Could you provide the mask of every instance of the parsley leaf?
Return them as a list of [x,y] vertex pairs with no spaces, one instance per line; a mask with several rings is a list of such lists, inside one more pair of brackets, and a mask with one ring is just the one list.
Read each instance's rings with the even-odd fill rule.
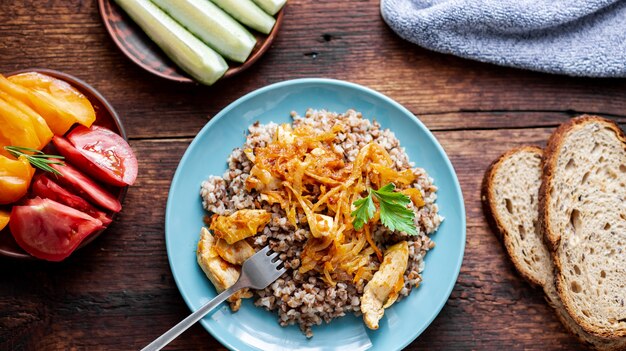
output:
[[378,200],[380,200],[391,203],[397,203],[402,205],[405,207],[411,202],[410,198],[404,194],[399,192],[395,192],[395,185],[392,183],[390,183],[377,190],[372,190]]
[[372,199],[371,192],[372,191],[368,191],[368,196],[355,201],[353,205],[357,208],[350,214],[354,218],[353,223],[353,227],[357,230],[361,230],[364,224],[368,222],[374,215],[376,208]]
[[357,209],[350,214],[354,217],[353,225],[356,230],[360,230],[374,215],[376,209],[372,198],[375,197],[379,205],[381,223],[391,230],[404,232],[410,235],[417,235],[418,231],[414,223],[415,213],[410,209],[406,207],[411,201],[409,197],[404,194],[395,191],[395,186],[392,182],[377,190],[369,189],[367,197],[355,201],[354,205]]

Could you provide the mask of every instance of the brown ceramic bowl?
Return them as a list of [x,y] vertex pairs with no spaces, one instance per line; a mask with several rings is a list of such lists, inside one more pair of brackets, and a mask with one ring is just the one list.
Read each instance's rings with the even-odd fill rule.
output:
[[[98,0],[101,17],[110,36],[121,51],[131,60],[146,71],[166,79],[184,83],[196,83],[189,75],[179,68],[165,54],[124,12],[113,0]],[[251,66],[269,49],[277,34],[284,16],[285,6],[275,16],[276,22],[271,32],[267,35],[251,31],[257,38],[257,43],[247,60],[243,63],[228,62],[229,68],[221,79],[233,76]]]
[[[37,72],[51,76],[62,80],[70,84],[86,96],[92,104],[96,113],[96,120],[94,124],[105,127],[115,132],[127,140],[126,134],[121,121],[119,117],[113,108],[98,91],[83,81],[68,74],[53,70],[45,69],[27,69],[7,74],[6,76],[27,72]],[[16,259],[31,260],[36,260],[38,259],[30,255],[18,246],[10,232],[9,225],[0,231],[0,256],[3,256]],[[126,194],[127,187],[104,187],[108,190],[122,202]],[[83,247],[101,235],[106,228],[92,234],[82,242],[79,248]],[[116,214],[110,211],[106,214],[113,220]]]

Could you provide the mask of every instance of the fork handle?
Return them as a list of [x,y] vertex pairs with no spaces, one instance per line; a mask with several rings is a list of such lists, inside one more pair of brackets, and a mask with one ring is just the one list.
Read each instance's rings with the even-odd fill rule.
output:
[[233,294],[244,287],[238,282],[218,295],[176,325],[145,347],[140,351],[156,351],[160,350],[185,331],[191,326],[203,318],[207,314],[228,298]]

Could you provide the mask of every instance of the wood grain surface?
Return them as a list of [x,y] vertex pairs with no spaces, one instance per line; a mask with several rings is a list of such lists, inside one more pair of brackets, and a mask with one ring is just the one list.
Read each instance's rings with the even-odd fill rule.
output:
[[[172,279],[164,244],[164,210],[170,181],[183,152],[199,129],[222,108],[244,94],[271,83],[299,77],[328,77],[352,81],[374,88],[406,106],[432,129],[451,159],[461,182],[467,213],[467,245],[461,274],[448,302],[431,326],[407,350],[495,350],[508,349],[575,350],[584,349],[558,322],[538,290],[531,288],[517,275],[483,217],[479,199],[480,180],[489,163],[501,153],[514,146],[525,144],[543,145],[555,126],[571,117],[583,113],[601,114],[626,124],[626,80],[570,78],[499,67],[427,51],[402,41],[389,30],[379,15],[379,1],[290,0],[282,28],[271,50],[246,72],[208,88],[179,85],[154,77],[138,68],[118,51],[102,26],[94,0],[35,0],[27,1],[0,1],[0,73],[40,66],[73,74],[96,87],[118,110],[139,160],[140,173],[137,183],[129,191],[120,217],[105,234],[61,264],[0,260],[0,350],[126,350],[139,349],[189,313]],[[196,325],[169,345],[171,350],[224,349],[202,328]]]

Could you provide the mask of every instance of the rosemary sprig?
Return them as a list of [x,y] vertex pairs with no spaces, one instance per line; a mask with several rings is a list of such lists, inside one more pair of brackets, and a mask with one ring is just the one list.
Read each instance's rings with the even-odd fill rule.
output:
[[[64,166],[66,164],[61,161],[65,157],[57,155],[50,155],[46,154],[41,151],[32,148],[16,146],[4,146],[4,149],[12,155],[17,158],[24,156],[33,166],[38,168],[44,171],[52,173],[58,176],[62,174],[50,166],[51,164]],[[27,153],[27,152],[32,153],[32,155]]]

